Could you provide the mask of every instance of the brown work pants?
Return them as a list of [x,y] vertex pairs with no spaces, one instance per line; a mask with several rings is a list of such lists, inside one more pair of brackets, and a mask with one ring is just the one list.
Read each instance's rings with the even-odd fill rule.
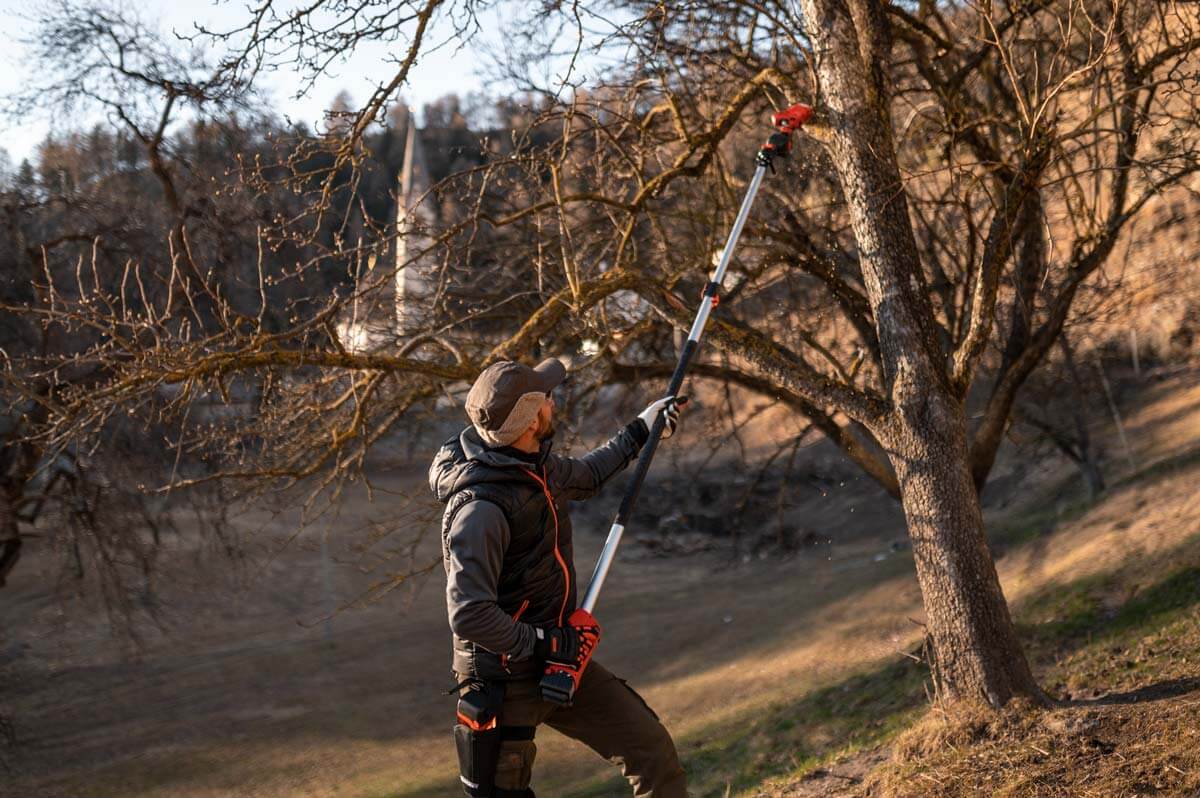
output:
[[[543,723],[565,735],[583,743],[620,768],[638,798],[687,798],[686,778],[670,735],[644,700],[625,683],[596,662],[591,662],[585,672],[571,706],[563,707],[541,700],[537,679],[508,681],[499,720],[501,726],[535,727]],[[536,750],[534,741],[505,740],[502,744],[495,782],[496,787],[508,790],[521,790],[529,787]]]

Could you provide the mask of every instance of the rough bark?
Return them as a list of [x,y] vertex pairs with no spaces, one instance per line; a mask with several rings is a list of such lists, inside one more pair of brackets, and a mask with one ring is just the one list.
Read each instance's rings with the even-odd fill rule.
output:
[[926,614],[931,655],[930,662],[940,698],[946,702],[969,701],[1000,707],[1015,695],[1043,698],[1020,646],[984,535],[984,521],[968,462],[965,416],[957,399],[932,391],[923,404],[905,406],[887,444],[898,479]]
[[879,33],[856,31],[855,17],[877,19],[877,14],[852,14],[845,0],[803,0],[804,15],[813,47],[822,100],[830,119],[829,153],[838,173],[858,246],[864,281],[879,338],[889,410],[872,431],[888,451],[900,486],[926,612],[933,669],[940,697],[949,703],[971,700],[999,707],[1016,695],[1042,698],[1017,638],[985,539],[982,514],[969,465],[965,414],[936,335],[936,324],[915,241],[897,161],[887,107],[882,101],[873,64],[864,64],[861,51],[876,52]]

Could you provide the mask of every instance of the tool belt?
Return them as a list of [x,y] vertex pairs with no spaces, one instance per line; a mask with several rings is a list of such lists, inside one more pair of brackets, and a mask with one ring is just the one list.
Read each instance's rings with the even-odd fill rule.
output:
[[500,715],[505,693],[505,683],[501,681],[483,681],[476,679],[469,679],[458,687],[467,687],[458,700],[454,736],[460,770],[460,781],[466,794],[472,798],[535,798],[532,789],[513,790],[497,788],[494,783],[502,742],[506,740],[533,740],[535,727],[500,726]]

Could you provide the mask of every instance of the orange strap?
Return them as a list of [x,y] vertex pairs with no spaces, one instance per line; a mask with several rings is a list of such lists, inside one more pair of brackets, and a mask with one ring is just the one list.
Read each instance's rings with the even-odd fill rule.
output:
[[493,717],[487,723],[481,724],[474,721],[467,717],[462,712],[456,712],[458,721],[472,730],[478,732],[487,731],[496,728],[498,724],[498,717]]

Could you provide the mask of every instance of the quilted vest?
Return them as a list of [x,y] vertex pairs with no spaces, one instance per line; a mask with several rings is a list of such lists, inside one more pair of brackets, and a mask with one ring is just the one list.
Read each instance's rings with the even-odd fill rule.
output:
[[[515,618],[535,626],[558,626],[576,607],[576,591],[572,544],[572,531],[565,499],[554,499],[552,506],[542,470],[537,464],[513,461],[501,456],[489,462],[468,458],[457,438],[446,442],[437,456],[445,482],[455,485],[446,497],[441,528],[444,563],[449,571],[449,534],[455,514],[470,501],[488,501],[499,507],[508,523],[511,537],[500,569],[497,602],[502,610]],[[453,669],[460,674],[486,679],[509,679],[536,675],[539,663],[531,659],[507,663],[499,655],[455,636]]]

